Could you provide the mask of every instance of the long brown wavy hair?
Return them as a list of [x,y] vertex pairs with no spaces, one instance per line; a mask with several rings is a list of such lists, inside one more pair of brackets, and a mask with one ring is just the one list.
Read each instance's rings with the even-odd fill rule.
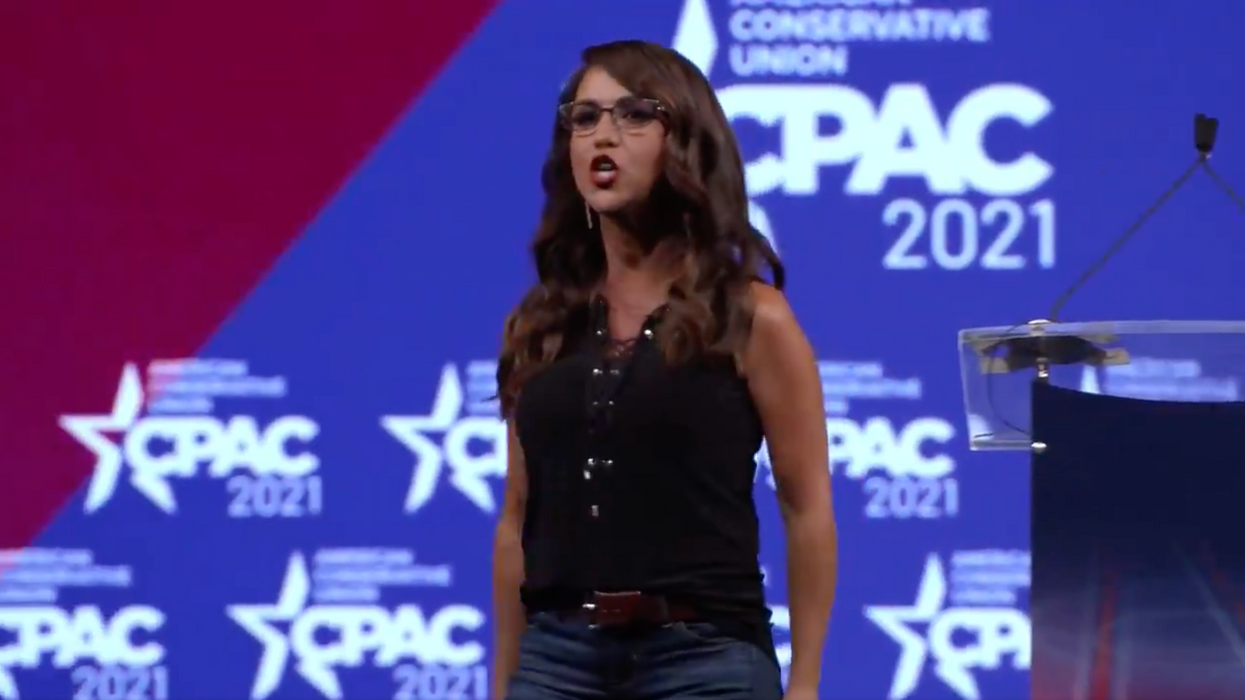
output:
[[[582,53],[582,66],[566,83],[557,104],[573,101],[585,72],[599,66],[634,95],[660,101],[666,133],[663,172],[650,197],[649,209],[658,209],[661,220],[680,222],[663,228],[683,238],[683,269],[674,282],[656,339],[667,362],[680,363],[705,354],[730,355],[737,360],[747,340],[753,316],[749,284],[764,279],[762,267],[770,271],[768,282],[781,290],[784,283],[784,270],[769,242],[750,225],[742,159],[730,125],[707,79],[691,62],[673,50],[642,41],[620,41],[590,47]],[[530,249],[539,279],[506,320],[497,376],[502,413],[510,417],[524,382],[557,358],[573,320],[584,317],[606,274],[606,257],[600,234],[587,225],[584,200],[574,185],[569,156],[569,134],[555,115],[552,142],[541,176],[546,202]]]

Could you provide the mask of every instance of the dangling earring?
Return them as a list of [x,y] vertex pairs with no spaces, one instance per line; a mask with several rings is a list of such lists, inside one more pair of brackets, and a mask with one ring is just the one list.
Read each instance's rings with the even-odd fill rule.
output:
[[590,230],[594,228],[593,218],[592,215],[592,211],[589,204],[585,200],[585,211],[587,227]]

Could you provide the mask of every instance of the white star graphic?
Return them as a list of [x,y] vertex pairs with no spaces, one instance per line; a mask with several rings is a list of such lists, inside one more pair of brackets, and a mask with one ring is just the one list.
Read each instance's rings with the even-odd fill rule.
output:
[[[284,675],[290,652],[289,642],[285,634],[270,623],[275,622],[291,622],[305,608],[310,594],[310,579],[304,557],[300,552],[291,556],[278,600],[275,604],[231,605],[226,608],[227,614],[263,645],[264,649],[253,684],[251,694],[252,700],[263,700],[276,690]],[[308,678],[319,689],[335,689],[340,696],[335,676],[330,673],[327,680],[313,673],[315,680]],[[307,677],[304,669],[299,670]]]
[[[133,364],[126,364],[123,370],[111,413],[107,415],[65,415],[60,418],[59,425],[96,456],[94,474],[89,485],[84,504],[85,513],[93,513],[109,501],[115,491],[123,465],[122,452],[119,446],[102,433],[109,432],[124,432],[133,426],[139,417],[144,399],[142,383],[137,367]],[[158,479],[153,481],[136,474],[131,476],[131,482],[166,512],[176,510],[171,491],[166,483]]]
[[16,681],[11,672],[7,667],[0,666],[0,700],[20,700],[20,694],[17,686]]
[[[784,605],[771,605],[771,623],[776,632],[786,635],[790,635],[790,614],[789,607]],[[792,651],[790,641],[776,643],[775,649],[779,664],[784,674],[788,673],[792,657]]]
[[915,623],[931,623],[942,610],[946,599],[947,587],[942,563],[936,554],[930,554],[927,560],[916,600],[912,606],[870,606],[865,609],[865,615],[896,642],[901,646],[901,652],[889,693],[890,700],[902,700],[915,691],[928,655],[928,645],[925,637],[913,631],[908,625]]
[[718,42],[707,0],[685,0],[676,28],[671,47],[697,66],[706,76],[711,73],[718,49]]
[[[442,446],[428,436],[447,433],[459,421],[464,402],[464,390],[456,367],[452,363],[444,366],[432,410],[427,415],[405,416],[383,416],[380,420],[382,427],[411,451],[416,458],[404,506],[406,512],[413,513],[424,507],[434,496],[446,463]],[[449,465],[454,469],[449,481],[460,492],[484,512],[493,513],[496,509],[495,497],[486,478],[493,475],[490,471],[473,468],[469,465]]]

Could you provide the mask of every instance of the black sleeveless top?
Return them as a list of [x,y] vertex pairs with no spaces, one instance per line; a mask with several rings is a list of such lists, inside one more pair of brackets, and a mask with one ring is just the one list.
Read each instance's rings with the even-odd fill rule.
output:
[[707,358],[675,366],[667,365],[653,341],[662,313],[651,315],[634,344],[619,356],[611,353],[606,304],[599,300],[572,325],[559,359],[526,382],[515,408],[517,431],[524,453],[529,483],[523,538],[526,579],[521,596],[529,611],[578,605],[592,591],[644,591],[687,605],[731,635],[756,643],[773,656],[773,647],[759,564],[759,526],[753,496],[755,457],[764,433],[745,380],[737,374],[732,358]]

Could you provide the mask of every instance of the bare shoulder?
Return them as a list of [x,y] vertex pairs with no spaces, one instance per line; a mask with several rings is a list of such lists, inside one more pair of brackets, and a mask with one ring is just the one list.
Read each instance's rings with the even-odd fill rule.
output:
[[804,333],[786,297],[781,291],[761,282],[753,282],[750,291],[753,307],[752,327],[748,344],[746,365],[755,366],[777,361],[803,360],[805,356],[812,356]]
[[750,291],[753,307],[753,337],[760,340],[791,333],[800,333],[799,325],[792,309],[786,297],[780,290],[761,282],[752,282]]

